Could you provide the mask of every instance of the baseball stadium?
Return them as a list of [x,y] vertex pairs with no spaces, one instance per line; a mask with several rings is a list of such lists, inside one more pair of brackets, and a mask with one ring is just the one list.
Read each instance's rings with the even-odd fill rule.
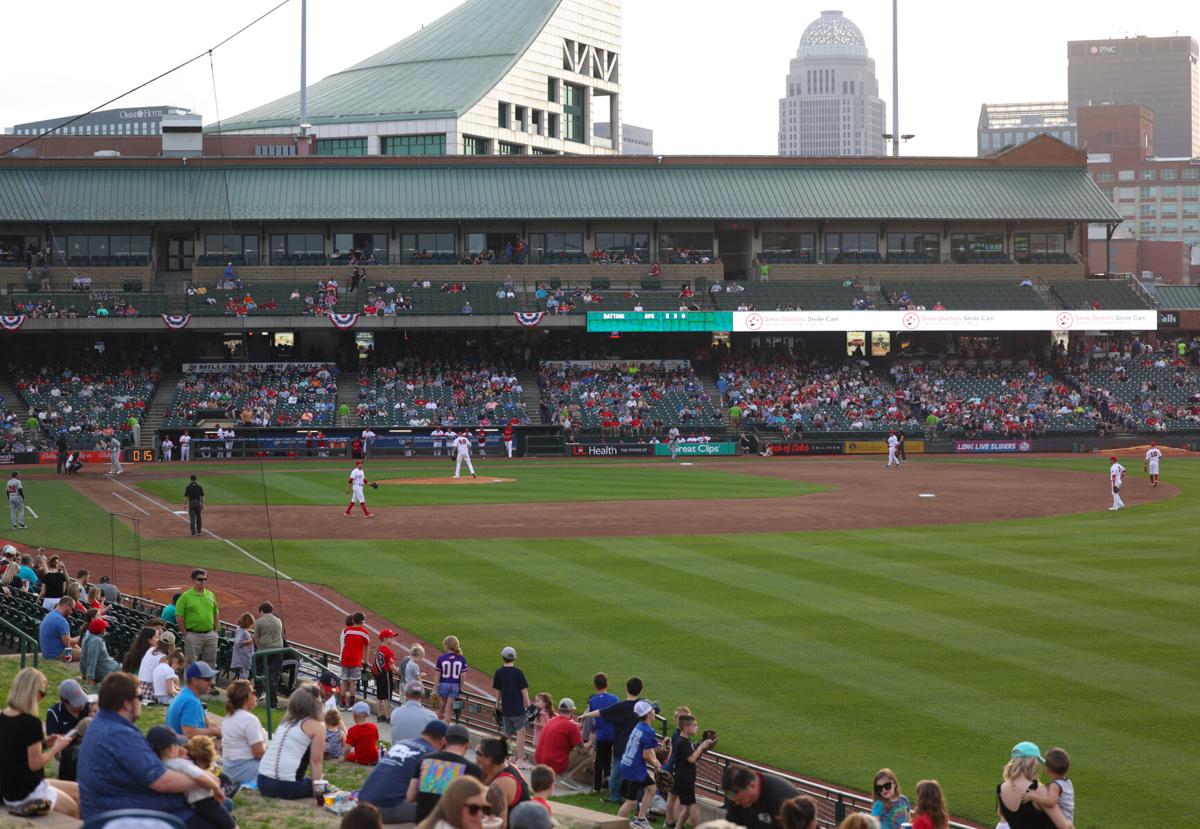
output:
[[[361,610],[373,642],[386,630],[404,653],[420,644],[427,686],[446,636],[458,637],[469,666],[453,716],[479,734],[494,735],[492,673],[512,646],[533,693],[587,700],[601,671],[619,696],[627,677],[641,676],[665,737],[680,705],[720,737],[698,764],[697,790],[707,815],[720,815],[723,772],[736,763],[782,778],[817,802],[820,828],[871,808],[876,769],[891,768],[911,798],[917,779],[937,777],[959,827],[994,826],[1001,769],[1021,740],[1071,753],[1077,827],[1187,825],[1198,820],[1192,779],[1200,765],[1200,579],[1195,563],[1200,484],[1200,288],[1176,288],[1170,308],[1133,278],[1088,257],[1089,230],[1110,236],[1123,219],[1088,175],[1086,153],[1043,136],[985,158],[809,158],[502,155],[418,157],[236,154],[0,157],[0,411],[10,511],[0,623],[4,679],[33,658],[55,686],[80,671],[37,653],[45,605],[21,582],[22,558],[52,557],[120,589],[109,610],[108,651],[118,659],[203,568],[219,607],[217,685],[229,680],[238,619],[269,601],[287,630],[283,691],[336,665],[346,617]],[[555,800],[556,809],[610,827],[613,809],[588,787]],[[283,825],[284,812],[257,811],[238,796],[242,827]],[[337,826],[310,808],[287,826]],[[86,625],[82,602],[68,616],[73,635]],[[373,707],[381,702],[367,672],[360,692]]]

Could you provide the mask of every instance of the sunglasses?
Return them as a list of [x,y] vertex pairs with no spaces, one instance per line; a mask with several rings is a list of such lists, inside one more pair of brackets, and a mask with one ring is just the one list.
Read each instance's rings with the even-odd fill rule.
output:
[[894,787],[894,783],[891,781],[881,783],[877,783],[873,786],[877,792],[881,792],[889,790]]
[[194,579],[195,581],[202,582],[207,582],[207,577],[196,577],[198,578]]
[[471,816],[478,816],[481,812],[485,815],[490,815],[492,812],[492,807],[486,804],[472,803],[467,803],[463,805]]
[[43,699],[46,697],[46,693],[48,693],[44,690],[39,690],[38,693],[38,697],[39,699]]

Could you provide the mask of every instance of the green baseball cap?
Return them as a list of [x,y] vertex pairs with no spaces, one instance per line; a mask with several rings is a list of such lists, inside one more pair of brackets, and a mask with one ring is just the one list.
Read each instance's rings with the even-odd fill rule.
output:
[[1044,763],[1045,759],[1041,754],[1039,747],[1035,743],[1028,741],[1022,741],[1015,745],[1011,752],[1012,759],[1029,758],[1035,758]]

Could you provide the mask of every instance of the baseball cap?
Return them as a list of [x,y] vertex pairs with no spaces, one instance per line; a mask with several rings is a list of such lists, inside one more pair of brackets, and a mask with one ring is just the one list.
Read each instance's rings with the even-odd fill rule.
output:
[[16,555],[18,551],[14,546],[10,544],[6,544],[3,548],[3,555]]
[[520,804],[509,813],[508,824],[512,829],[551,829],[556,825],[549,811],[540,804],[532,802],[526,802]]
[[510,646],[507,646],[502,649],[501,653],[502,659],[516,659],[516,653],[515,649]]
[[357,701],[351,708],[351,713],[357,715],[366,715],[370,713],[370,706],[364,701]]
[[88,632],[94,635],[99,635],[105,632],[109,625],[108,621],[102,618],[94,618],[89,624]]
[[415,696],[424,694],[424,685],[418,680],[412,680],[404,686],[404,692],[406,696]]
[[173,646],[177,641],[173,632],[165,629],[160,636],[160,642]]
[[397,637],[397,633],[389,628],[386,628],[379,632],[379,636],[380,640]]
[[458,723],[448,725],[445,736],[448,743],[470,744],[470,733],[467,727]]
[[1011,752],[1011,759],[1030,758],[1035,758],[1044,763],[1044,757],[1042,757],[1039,747],[1034,743],[1029,741],[1022,741],[1015,745]]
[[558,711],[574,711],[576,708],[575,702],[569,698],[562,698],[558,704]]
[[191,680],[196,678],[207,679],[215,679],[217,673],[205,662],[201,661],[197,661],[187,667],[185,674],[186,680]]
[[184,737],[178,734],[166,725],[155,725],[147,731],[146,739],[152,749],[156,754],[173,745],[185,745],[187,741]]
[[645,716],[654,710],[653,704],[645,700],[639,700],[636,704],[634,710],[635,716],[640,718]]
[[432,736],[441,737],[445,737],[448,732],[448,727],[446,723],[437,719],[433,719],[426,723],[421,733]]
[[58,689],[60,699],[70,705],[77,708],[82,708],[89,704],[90,700],[89,696],[85,694],[80,684],[75,679],[68,679],[61,682]]
[[1115,456],[1110,456],[1110,461],[1115,463],[1116,462],[1118,461],[1118,458]]

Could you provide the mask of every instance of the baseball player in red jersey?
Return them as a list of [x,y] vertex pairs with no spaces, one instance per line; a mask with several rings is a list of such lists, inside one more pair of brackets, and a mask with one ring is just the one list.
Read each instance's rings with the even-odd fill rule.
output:
[[510,460],[513,456],[513,443],[514,431],[511,424],[507,424],[503,432],[503,440],[507,456]]
[[369,483],[363,470],[363,462],[359,460],[349,476],[346,491],[351,494],[350,502],[344,514],[347,517],[351,517],[354,504],[359,504],[365,517],[369,518],[374,517],[372,513],[368,511],[365,502],[364,487]]

